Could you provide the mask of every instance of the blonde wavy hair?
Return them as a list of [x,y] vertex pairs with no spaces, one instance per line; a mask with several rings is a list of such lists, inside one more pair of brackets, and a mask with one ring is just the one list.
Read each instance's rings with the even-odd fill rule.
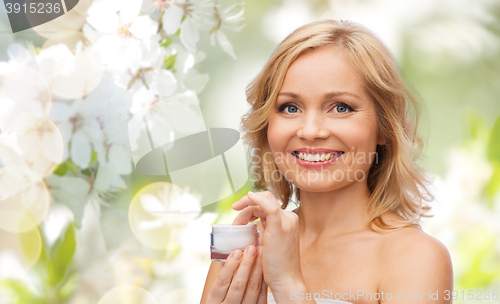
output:
[[[322,46],[329,46],[341,51],[347,60],[362,76],[365,82],[364,87],[374,101],[378,125],[378,136],[384,139],[385,145],[377,145],[378,161],[373,163],[367,177],[367,184],[371,194],[368,209],[370,220],[367,225],[373,232],[372,224],[389,231],[396,230],[409,226],[421,227],[421,217],[432,217],[425,213],[432,208],[426,204],[434,199],[428,188],[430,180],[415,163],[422,151],[423,141],[417,133],[417,129],[421,107],[417,100],[403,82],[394,58],[389,50],[371,31],[360,25],[347,21],[323,20],[304,25],[293,32],[278,45],[261,71],[249,84],[246,89],[247,102],[252,106],[243,117],[241,122],[242,140],[249,146],[251,156],[250,167],[256,190],[270,190],[281,202],[281,207],[285,209],[295,193],[295,204],[300,206],[300,189],[284,178],[277,181],[270,177],[274,172],[279,171],[273,158],[267,138],[268,121],[274,107],[288,68],[299,55]],[[394,225],[388,224],[382,219],[382,215],[390,211],[395,212],[405,218]]]

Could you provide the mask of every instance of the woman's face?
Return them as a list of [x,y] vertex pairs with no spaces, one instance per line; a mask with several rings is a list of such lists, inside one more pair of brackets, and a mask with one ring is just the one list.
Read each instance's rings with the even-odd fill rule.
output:
[[[373,161],[377,162],[376,153],[376,146],[383,143],[377,140],[377,120],[373,101],[363,87],[363,80],[348,63],[340,52],[330,47],[320,47],[300,56],[292,63],[287,72],[272,114],[269,121],[267,136],[274,159],[279,169],[286,179],[302,190],[316,192],[329,191],[341,188],[358,181],[365,181]],[[278,174],[274,173],[271,178],[278,179]]]

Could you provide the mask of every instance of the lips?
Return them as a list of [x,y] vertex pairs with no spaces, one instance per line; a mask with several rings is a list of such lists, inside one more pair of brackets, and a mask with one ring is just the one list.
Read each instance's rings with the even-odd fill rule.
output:
[[342,155],[344,152],[342,151],[324,148],[314,148],[304,147],[306,148],[301,148],[291,152],[297,159],[308,162],[324,162]]
[[339,153],[344,151],[342,151],[329,149],[323,148],[301,148],[296,150],[293,152],[301,153],[299,152],[311,154],[328,153]]
[[[303,153],[299,153],[294,151],[290,153],[298,159],[303,161],[314,162],[324,162],[338,157],[345,153],[341,151],[339,152],[321,153],[313,154],[311,153],[307,154]],[[301,156],[298,155],[301,154]]]
[[[339,158],[345,153],[342,151],[328,150],[334,152],[324,152],[313,154],[306,154],[306,159],[299,158],[299,152],[294,151],[290,153],[294,156],[294,159],[297,164],[307,169],[320,169],[331,165],[338,162]],[[304,152],[300,152],[300,154],[305,154]],[[328,156],[325,158],[325,154]],[[318,149],[315,150],[318,151]],[[321,157],[318,156],[321,155]]]

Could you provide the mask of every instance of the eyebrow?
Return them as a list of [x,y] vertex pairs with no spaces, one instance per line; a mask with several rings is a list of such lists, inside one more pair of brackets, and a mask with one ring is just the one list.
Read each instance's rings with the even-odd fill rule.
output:
[[[324,95],[324,99],[328,99],[339,96],[345,95],[349,95],[354,97],[359,98],[359,96],[355,94],[348,92],[329,92],[331,93],[327,93]],[[286,95],[296,99],[302,97],[298,94],[297,94],[289,92],[281,92],[276,96],[282,95]]]

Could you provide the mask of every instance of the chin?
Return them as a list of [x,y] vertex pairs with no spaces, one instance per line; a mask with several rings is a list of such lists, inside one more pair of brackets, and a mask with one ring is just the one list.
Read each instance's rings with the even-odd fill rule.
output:
[[325,186],[319,185],[308,185],[304,186],[301,185],[297,186],[301,191],[308,192],[317,192],[315,193],[329,192],[336,189],[332,189],[332,187]]
[[303,191],[312,192],[327,192],[336,190],[344,187],[348,184],[342,181],[317,181],[311,180],[313,181],[307,181],[293,182],[294,185],[298,188]]

